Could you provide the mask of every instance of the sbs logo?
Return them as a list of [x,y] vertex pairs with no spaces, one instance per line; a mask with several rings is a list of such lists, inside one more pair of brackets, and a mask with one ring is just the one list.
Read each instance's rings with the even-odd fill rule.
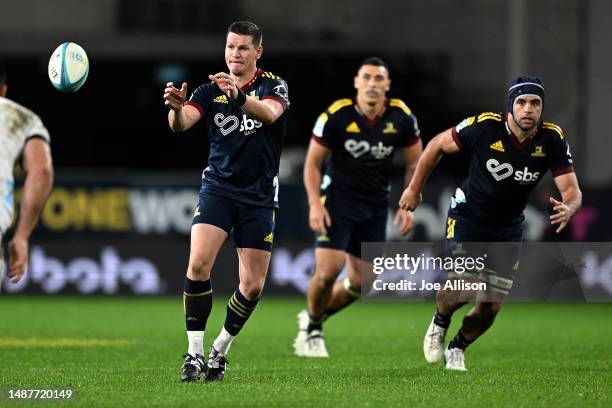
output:
[[252,119],[248,118],[246,114],[243,114],[242,123],[237,116],[233,115],[225,116],[221,113],[217,113],[213,118],[214,122],[219,128],[223,136],[226,136],[235,130],[239,127],[239,131],[244,133],[246,135],[253,133],[259,128],[261,128],[263,124],[259,121]]
[[257,120],[248,118],[246,114],[243,114],[242,122],[239,130],[247,135],[255,132],[255,130],[261,128],[263,124]]
[[372,146],[366,141],[357,141],[353,139],[347,139],[344,145],[345,149],[355,158],[358,158],[369,152],[371,153],[374,158],[378,159],[382,159],[392,154],[394,149],[394,146],[387,146],[383,145],[383,143],[379,141],[377,145]]
[[223,136],[228,136],[227,135],[235,130],[239,125],[239,120],[236,116],[232,115],[225,117],[222,113],[217,113],[214,117],[214,122],[219,128]]
[[500,181],[509,177],[514,173],[514,180],[519,182],[521,184],[535,182],[539,179],[540,173],[538,172],[530,172],[528,168],[526,167],[522,170],[515,171],[512,165],[508,163],[500,163],[495,159],[491,158],[486,163],[486,167],[496,181]]

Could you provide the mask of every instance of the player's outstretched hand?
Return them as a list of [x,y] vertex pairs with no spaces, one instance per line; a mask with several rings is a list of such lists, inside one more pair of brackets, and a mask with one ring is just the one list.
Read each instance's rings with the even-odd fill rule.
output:
[[418,206],[422,200],[421,194],[413,191],[409,185],[403,192],[399,202],[399,208],[405,210],[410,211],[414,211]]
[[556,231],[556,234],[560,232],[564,229],[571,218],[573,214],[571,208],[562,202],[561,202],[551,197],[549,199],[550,203],[553,207],[554,214],[550,216],[550,221],[552,225],[559,225]]
[[400,234],[403,236],[412,230],[414,224],[413,211],[407,211],[402,209],[398,209],[394,218],[394,225],[400,225],[399,230],[400,228]]
[[223,93],[233,100],[238,97],[238,89],[235,83],[233,78],[228,74],[223,72],[220,72],[213,75],[209,75],[209,79],[215,83],[219,87]]
[[312,230],[321,234],[326,235],[327,233],[326,227],[331,227],[332,223],[330,215],[327,209],[321,204],[315,204],[310,206],[309,215],[309,225]]
[[28,240],[21,238],[15,237],[10,242],[8,246],[9,252],[9,269],[8,276],[11,282],[15,283],[19,282],[25,273],[28,259]]
[[180,89],[178,89],[174,86],[173,82],[167,82],[163,97],[165,101],[165,105],[171,109],[175,111],[181,110],[187,96],[187,83],[183,82]]

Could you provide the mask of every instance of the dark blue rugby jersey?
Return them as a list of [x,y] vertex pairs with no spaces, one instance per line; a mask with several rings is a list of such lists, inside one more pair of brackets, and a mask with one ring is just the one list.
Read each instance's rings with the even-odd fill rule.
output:
[[522,214],[526,206],[530,194],[543,175],[550,169],[554,177],[574,171],[569,145],[560,127],[551,123],[543,122],[534,136],[520,143],[507,124],[507,118],[499,114],[487,112],[466,119],[452,129],[453,138],[461,150],[467,152],[470,157],[468,177],[457,191],[451,202],[451,207],[458,209],[460,215],[494,225],[514,224],[523,220]]
[[246,94],[261,99],[273,99],[284,105],[285,111],[275,123],[267,125],[249,117],[241,108],[223,93],[215,83],[211,82],[200,86],[195,90],[186,104],[196,107],[207,121],[210,150],[207,168],[203,171],[201,191],[221,195],[240,202],[253,205],[278,208],[278,175],[282,141],[285,135],[287,110],[289,106],[288,87],[285,81],[271,73],[258,69],[253,79],[241,88]]
[[332,150],[327,164],[322,186],[326,194],[333,194],[336,200],[345,200],[358,201],[376,205],[387,205],[390,188],[390,178],[393,154],[397,148],[404,148],[420,141],[420,133],[416,118],[401,99],[391,99],[386,101],[386,108],[381,116],[371,121],[360,112],[356,103],[351,99],[340,99],[332,104],[326,111],[319,116],[313,130],[313,140]]

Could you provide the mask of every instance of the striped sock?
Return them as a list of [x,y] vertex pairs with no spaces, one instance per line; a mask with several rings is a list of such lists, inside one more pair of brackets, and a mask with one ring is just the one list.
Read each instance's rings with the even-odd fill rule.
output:
[[204,354],[203,340],[205,327],[212,308],[212,291],[210,279],[203,281],[194,281],[186,277],[184,284],[184,292],[183,296],[184,306],[184,310],[188,340],[188,353],[194,356],[197,354]]
[[238,289],[237,289],[228,301],[226,319],[224,325],[225,330],[232,336],[236,336],[240,331],[256,307],[259,299],[252,301],[245,298]]
[[194,281],[185,276],[183,300],[184,300],[184,309],[187,331],[204,331],[206,326],[207,321],[212,309],[212,289],[210,279],[203,281]]

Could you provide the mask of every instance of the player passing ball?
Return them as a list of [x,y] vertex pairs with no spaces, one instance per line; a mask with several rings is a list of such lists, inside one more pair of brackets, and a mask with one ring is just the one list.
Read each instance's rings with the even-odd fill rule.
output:
[[[275,213],[278,208],[278,174],[282,140],[286,129],[286,114],[289,104],[287,83],[279,77],[256,66],[263,51],[261,30],[250,21],[233,22],[228,29],[225,47],[225,60],[230,73],[221,72],[208,76],[211,81],[198,87],[187,101],[187,84],[183,83],[179,89],[169,82],[164,93],[165,104],[170,108],[168,119],[170,128],[177,132],[187,130],[202,118],[206,121],[210,150],[207,167],[203,172],[199,203],[194,215],[191,236],[190,254],[183,294],[188,346],[180,377],[182,381],[196,381],[203,377],[207,381],[218,381],[224,378],[230,346],[256,308],[263,289],[269,264],[274,235]],[[228,302],[225,322],[221,331],[210,347],[206,363],[204,355],[204,332],[212,307],[212,294],[211,273],[217,254],[231,231],[239,262],[239,285]]]

